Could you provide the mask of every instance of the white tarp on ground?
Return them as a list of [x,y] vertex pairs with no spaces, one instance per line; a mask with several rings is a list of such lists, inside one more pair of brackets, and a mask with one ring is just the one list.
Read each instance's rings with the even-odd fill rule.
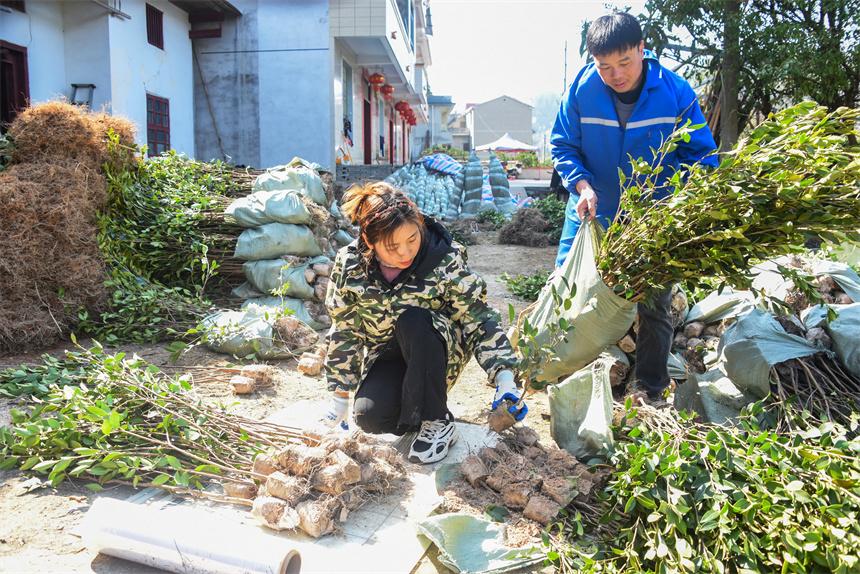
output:
[[537,147],[515,139],[506,132],[503,136],[496,140],[487,144],[482,145],[475,148],[478,151],[485,151],[489,150],[507,152],[536,151]]

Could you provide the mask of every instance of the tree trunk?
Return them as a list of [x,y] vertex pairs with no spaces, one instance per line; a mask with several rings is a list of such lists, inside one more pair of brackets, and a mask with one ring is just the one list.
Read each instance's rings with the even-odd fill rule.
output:
[[729,150],[737,142],[739,129],[738,98],[738,85],[740,66],[740,15],[741,5],[740,0],[724,0],[724,40],[721,83],[722,103],[720,127],[720,145],[721,151]]

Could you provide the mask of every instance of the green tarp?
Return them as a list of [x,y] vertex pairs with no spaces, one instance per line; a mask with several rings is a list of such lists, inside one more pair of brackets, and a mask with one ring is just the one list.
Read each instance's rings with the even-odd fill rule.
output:
[[419,533],[425,536],[439,548],[439,561],[451,570],[465,574],[500,574],[541,562],[545,559],[543,552],[538,548],[516,549],[505,546],[504,539],[504,525],[486,520],[476,516],[462,513],[447,513],[428,517],[416,524]]
[[829,305],[838,314],[836,318],[828,324],[826,322],[827,308],[823,306],[812,307],[804,312],[803,319],[807,328],[823,326],[830,336],[833,342],[833,349],[842,364],[856,377],[860,378],[860,303],[855,303],[848,305]]
[[821,351],[808,343],[804,338],[787,333],[772,315],[758,308],[742,316],[726,330],[721,340],[722,353],[725,359],[725,371],[733,383],[743,392],[752,394],[759,398],[765,398],[770,393],[770,370],[774,365],[788,360],[812,355]]

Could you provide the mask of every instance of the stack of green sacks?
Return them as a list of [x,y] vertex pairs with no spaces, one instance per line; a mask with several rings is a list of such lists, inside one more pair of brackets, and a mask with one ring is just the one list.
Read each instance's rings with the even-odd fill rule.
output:
[[490,151],[489,162],[489,180],[492,191],[494,204],[497,210],[506,216],[510,216],[516,208],[511,198],[510,187],[505,170],[494,153]]
[[468,163],[464,169],[464,188],[463,201],[460,212],[462,217],[475,217],[481,208],[482,196],[483,174],[483,168],[481,163],[474,151],[472,151]]

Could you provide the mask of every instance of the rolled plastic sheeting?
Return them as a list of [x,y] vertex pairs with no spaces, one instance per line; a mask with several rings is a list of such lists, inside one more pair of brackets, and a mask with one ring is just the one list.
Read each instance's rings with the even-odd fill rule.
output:
[[255,528],[225,524],[210,512],[192,508],[172,508],[160,509],[113,499],[98,498],[87,513],[82,528],[85,546],[104,554],[172,572],[186,574],[299,574],[301,570],[301,556],[289,541],[266,534]]
[[481,208],[483,179],[483,168],[481,162],[473,151],[470,155],[469,162],[465,167],[464,172],[464,189],[462,202],[460,208],[460,213],[462,217],[475,217]]

